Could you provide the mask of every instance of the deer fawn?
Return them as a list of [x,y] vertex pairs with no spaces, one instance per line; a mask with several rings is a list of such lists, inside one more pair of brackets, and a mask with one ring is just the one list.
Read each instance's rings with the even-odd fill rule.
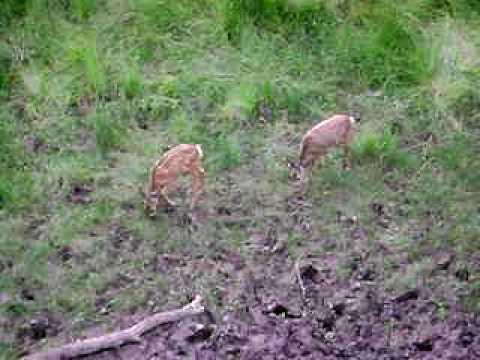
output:
[[291,162],[288,165],[293,172],[299,177],[301,182],[305,182],[305,170],[313,168],[314,164],[319,158],[323,161],[323,157],[331,147],[342,145],[345,153],[344,166],[350,166],[349,155],[349,149],[348,147],[352,140],[353,136],[353,124],[359,121],[360,117],[355,117],[343,114],[337,114],[317,124],[304,135],[301,142],[299,160],[298,166]]
[[179,175],[191,174],[192,180],[192,197],[190,205],[190,209],[194,208],[200,196],[203,185],[204,174],[205,172],[200,161],[203,157],[203,152],[201,146],[197,144],[180,144],[167,151],[154,165],[151,169],[149,182],[147,188],[144,193],[144,209],[151,216],[155,217],[160,198],[170,206],[176,206],[167,196],[167,192],[174,183]]

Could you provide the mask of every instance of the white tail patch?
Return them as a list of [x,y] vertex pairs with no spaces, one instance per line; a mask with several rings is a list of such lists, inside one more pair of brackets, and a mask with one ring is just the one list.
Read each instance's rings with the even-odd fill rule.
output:
[[350,116],[349,119],[351,124],[354,124],[356,121],[354,117],[352,116]]
[[196,144],[195,147],[198,153],[200,158],[203,158],[203,152],[201,146],[202,145]]

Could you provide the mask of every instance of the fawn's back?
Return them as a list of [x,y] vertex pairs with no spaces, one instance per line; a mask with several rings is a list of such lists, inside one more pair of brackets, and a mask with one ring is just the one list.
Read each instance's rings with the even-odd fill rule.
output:
[[306,133],[302,139],[300,157],[300,162],[303,163],[311,155],[315,157],[325,154],[330,147],[341,145],[345,145],[350,142],[352,135],[352,124],[354,121],[353,117],[346,115],[335,115],[330,118],[317,124]]
[[150,192],[155,192],[175,181],[178,176],[187,173],[195,172],[197,167],[200,167],[200,160],[203,155],[200,146],[192,144],[181,144],[166,152],[154,165],[151,171],[151,181],[149,187]]

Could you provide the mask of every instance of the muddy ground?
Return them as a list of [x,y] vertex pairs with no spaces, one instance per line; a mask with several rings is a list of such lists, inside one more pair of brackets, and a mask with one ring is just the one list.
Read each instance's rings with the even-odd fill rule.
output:
[[[288,220],[266,217],[255,223],[252,231],[247,217],[234,217],[231,211],[223,207],[215,208],[215,214],[197,213],[193,226],[186,214],[175,211],[168,214],[171,226],[188,228],[192,237],[206,223],[214,221],[239,226],[249,235],[248,254],[218,247],[211,255],[199,256],[186,253],[155,254],[147,264],[148,271],[160,272],[170,279],[170,285],[185,289],[184,302],[177,305],[181,307],[193,297],[197,273],[211,272],[213,281],[215,293],[203,293],[208,310],[205,314],[176,323],[163,325],[144,336],[144,342],[139,345],[129,345],[84,357],[90,359],[279,359],[480,359],[480,319],[478,314],[464,313],[457,304],[458,294],[454,289],[434,284],[448,283],[447,279],[468,282],[468,272],[457,266],[454,255],[448,254],[432,254],[433,264],[431,278],[413,288],[392,292],[385,289],[382,259],[391,250],[383,243],[362,246],[366,236],[357,220],[339,216],[338,220],[348,228],[356,245],[341,256],[335,251],[314,252],[310,249],[334,249],[335,239],[307,236],[309,243],[297,256],[292,256],[280,235],[286,226],[307,234],[311,233],[308,205],[302,197],[292,197],[286,200],[286,208],[292,210]],[[56,337],[62,339],[60,343],[68,342],[69,336],[62,336],[62,325],[53,319],[38,319],[22,337],[26,344],[31,344],[45,337]],[[138,240],[119,225],[111,228],[113,249],[134,247]],[[114,328],[119,329],[128,327],[148,315],[147,312],[122,315],[114,314]],[[373,204],[372,209],[380,217],[385,216],[380,204]],[[438,295],[443,292],[442,297],[451,300],[446,304],[438,302]],[[107,312],[99,296],[98,312]],[[88,335],[100,335],[103,331],[93,330]],[[174,303],[169,303],[169,308],[175,308]]]
[[480,359],[480,318],[476,315],[459,312],[453,309],[445,319],[440,316],[436,303],[430,299],[429,291],[422,289],[412,289],[395,296],[389,296],[383,291],[379,276],[369,265],[368,254],[362,254],[352,263],[353,271],[348,278],[340,278],[335,271],[335,255],[305,259],[292,269],[287,266],[285,257],[280,254],[261,258],[266,265],[262,272],[243,268],[244,277],[238,296],[225,304],[225,308],[233,308],[222,314],[211,313],[161,327],[145,336],[145,342],[141,346],[129,345],[117,350],[107,351],[86,357],[92,359],[348,359]]

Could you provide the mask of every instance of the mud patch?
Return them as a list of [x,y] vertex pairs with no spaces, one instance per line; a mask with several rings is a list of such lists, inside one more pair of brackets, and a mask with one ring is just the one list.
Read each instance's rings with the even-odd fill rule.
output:
[[161,326],[145,336],[143,346],[129,345],[119,349],[90,355],[84,359],[115,359],[122,358],[147,359],[228,359],[232,358],[245,360],[262,359],[411,359],[474,359],[480,357],[480,320],[478,315],[463,313],[454,308],[448,318],[440,319],[436,303],[426,289],[411,289],[395,295],[386,294],[375,276],[365,278],[363,272],[369,259],[364,257],[348,279],[339,276],[335,270],[336,262],[335,254],[310,259],[299,267],[300,276],[307,291],[302,293],[293,274],[293,266],[288,266],[278,257],[263,258],[263,272],[256,272],[252,268],[246,269],[249,274],[241,282],[241,295],[226,296],[225,312],[211,316],[203,315],[172,324]]
[[69,192],[67,195],[66,200],[71,203],[76,204],[90,204],[92,201],[91,194],[94,190],[94,187],[92,183],[74,183],[71,187]]
[[19,327],[16,334],[17,341],[27,345],[48,337],[52,337],[58,335],[61,331],[61,325],[62,323],[60,319],[49,312],[46,311],[35,315]]
[[114,223],[109,226],[108,238],[108,242],[109,246],[107,250],[111,256],[116,256],[121,253],[125,251],[130,252],[136,252],[140,244],[140,240],[135,237],[130,230],[122,225]]

